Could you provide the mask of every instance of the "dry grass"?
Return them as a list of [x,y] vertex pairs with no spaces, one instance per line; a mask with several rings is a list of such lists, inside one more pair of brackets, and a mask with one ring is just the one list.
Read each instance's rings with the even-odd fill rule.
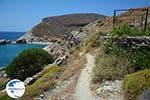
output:
[[6,85],[9,80],[10,79],[4,78],[1,77],[0,80],[0,91],[4,89],[5,89]]
[[[0,78],[0,91],[4,91],[2,90],[5,89],[7,82],[11,79],[5,78]],[[12,99],[8,96],[6,92],[0,92],[0,100],[15,100],[13,99]]]
[[79,73],[79,72],[83,67],[84,69],[85,62],[86,64],[86,59],[84,54],[81,55],[77,52],[76,52],[71,55],[69,57],[67,61],[67,63],[68,64],[64,65],[64,69],[65,67],[63,74],[62,72],[61,79],[62,81],[66,80],[75,74]]
[[[85,55],[83,53],[82,55],[80,54],[77,51],[75,52],[69,56],[69,57],[66,64],[62,66],[64,69],[62,74],[60,78],[60,82],[63,83],[65,81],[69,82],[68,81],[70,82],[68,83],[65,82],[65,86],[63,85],[62,87],[64,88],[54,93],[50,99],[53,100],[59,100],[59,98],[61,98],[65,100],[74,100],[74,95],[73,97],[74,89],[75,89],[78,77],[79,74],[81,69],[84,68],[86,61]],[[71,77],[71,81],[70,79]]]
[[112,55],[98,55],[96,58],[96,66],[93,70],[94,75],[93,80],[94,81],[112,80],[121,79],[127,74],[130,72],[131,68],[130,63],[126,58],[120,57],[116,57]]
[[53,95],[50,99],[51,100],[61,100],[58,98],[62,98],[64,100],[74,100],[74,96],[73,96],[75,85],[76,87],[76,82],[75,82],[68,84],[66,88],[65,89],[61,91],[61,89],[59,93],[58,92]]
[[60,74],[61,69],[59,67],[55,66],[52,66],[48,69],[47,70],[34,84],[27,86],[25,94],[21,99],[22,100],[32,100],[33,98],[38,96],[45,91],[50,90],[48,89],[52,89],[56,86],[55,85],[57,78],[56,76],[59,72]]
[[93,48],[96,47],[100,46],[99,45],[99,39],[101,32],[99,31],[94,32],[96,33],[92,33],[87,36],[84,40],[85,41],[82,41],[80,45],[82,48],[83,52],[87,53],[88,52]]

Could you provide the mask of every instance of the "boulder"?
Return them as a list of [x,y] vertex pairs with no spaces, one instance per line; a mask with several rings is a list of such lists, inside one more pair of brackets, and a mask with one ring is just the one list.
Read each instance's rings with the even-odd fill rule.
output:
[[106,81],[102,83],[100,87],[96,90],[96,93],[97,95],[109,92],[111,93],[114,92],[120,92],[121,90],[122,85],[122,81],[118,80],[117,80],[113,82],[111,81]]
[[96,100],[127,100],[125,99],[124,99],[124,95],[122,91],[122,81],[121,80],[117,80],[115,81],[105,81],[101,83],[99,88],[97,89],[95,94]]

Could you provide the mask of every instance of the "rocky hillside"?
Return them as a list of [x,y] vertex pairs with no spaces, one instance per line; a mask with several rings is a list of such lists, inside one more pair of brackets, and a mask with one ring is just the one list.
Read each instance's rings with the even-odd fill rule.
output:
[[[71,47],[77,44],[82,40],[84,40],[84,38],[90,34],[92,34],[98,32],[102,32],[104,34],[109,32],[112,31],[113,27],[113,18],[114,20],[113,16],[109,16],[111,17],[107,17],[103,20],[97,20],[83,27],[82,29],[78,30],[74,30],[66,34],[65,35],[66,38],[68,42],[69,47]],[[149,26],[150,28],[150,7],[146,7],[144,8],[139,8],[138,10],[134,9],[135,10],[130,9],[127,11],[122,13],[116,17],[117,19],[116,21],[117,25],[115,26],[120,25],[126,25],[124,24],[133,25],[135,27],[137,27],[141,29],[141,28],[144,29],[145,19],[144,21],[145,17],[145,11],[141,9],[143,9],[148,8],[149,10],[148,18],[147,23],[148,21],[147,26],[147,30]],[[141,17],[143,14],[143,18],[141,21]]]
[[83,27],[88,24],[95,21],[96,20],[100,19],[100,20],[105,18],[107,16],[96,14],[92,14],[88,13],[90,14],[74,14],[59,16],[51,17],[47,17],[42,19],[41,23],[40,23],[31,29],[31,31],[26,33],[27,34],[20,38],[20,39],[24,38],[28,41],[37,40],[51,40],[57,38],[62,38],[64,34],[64,33],[69,32],[74,30],[79,29],[82,27]]

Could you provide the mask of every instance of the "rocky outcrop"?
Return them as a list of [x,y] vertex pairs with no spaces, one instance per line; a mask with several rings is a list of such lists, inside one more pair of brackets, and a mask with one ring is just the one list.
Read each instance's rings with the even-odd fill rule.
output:
[[114,81],[105,81],[100,84],[101,85],[96,91],[96,100],[125,100],[122,98],[124,98],[122,94],[122,81],[118,80]]
[[52,54],[55,60],[53,64],[55,65],[59,65],[60,64],[65,60],[66,60],[69,54],[67,50],[67,49],[66,45],[62,43],[63,44],[59,43],[61,44],[57,43],[50,43],[46,48],[45,46],[44,50]]
[[85,39],[83,38],[85,38],[90,34],[94,33],[100,29],[102,28],[100,27],[102,27],[104,23],[104,19],[100,19],[96,21],[87,25],[84,27],[77,30],[71,31],[72,32],[67,32],[64,36],[67,42],[68,49],[69,48],[70,48],[78,44],[82,41]]
[[26,40],[24,39],[20,39],[16,40],[16,43],[26,43]]
[[12,42],[10,40],[0,39],[0,45],[3,44],[7,44]]
[[0,40],[0,44],[6,44],[6,40],[2,39],[4,40]]
[[37,40],[37,36],[36,38],[32,33],[32,31],[31,33],[30,31],[26,33],[15,41],[21,41],[32,42]]
[[10,44],[13,43],[11,44],[20,43],[26,43],[26,39],[17,39],[16,41],[12,41],[3,39],[1,40],[0,41],[0,45],[5,44]]
[[50,43],[49,45],[44,48],[44,50],[52,54],[54,58],[55,59],[64,54],[66,50],[66,48],[57,43]]

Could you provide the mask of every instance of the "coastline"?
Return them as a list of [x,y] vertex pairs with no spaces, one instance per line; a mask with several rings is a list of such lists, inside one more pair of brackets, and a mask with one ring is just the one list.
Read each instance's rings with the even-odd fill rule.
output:
[[1,45],[14,44],[36,44],[43,45],[47,45],[51,43],[49,42],[32,42],[20,43],[16,43],[16,41],[11,41],[13,42],[9,43],[0,44]]
[[27,42],[27,44],[36,44],[47,45],[51,43],[49,42]]

